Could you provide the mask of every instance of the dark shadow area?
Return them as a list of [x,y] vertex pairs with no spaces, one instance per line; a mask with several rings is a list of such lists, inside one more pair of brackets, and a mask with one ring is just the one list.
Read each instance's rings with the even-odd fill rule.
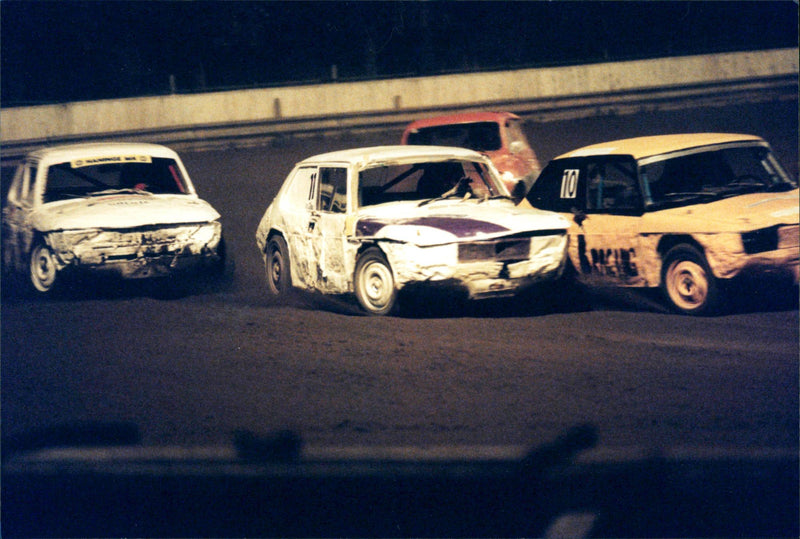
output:
[[77,273],[66,274],[59,276],[62,280],[59,284],[59,288],[46,295],[37,294],[19,277],[7,275],[2,276],[2,303],[10,303],[28,301],[65,301],[118,300],[145,297],[163,300],[174,300],[188,297],[236,291],[235,275],[232,268],[219,275],[213,275],[206,273],[192,272],[155,279],[127,280],[111,276]]
[[[598,431],[591,423],[572,427],[550,441],[511,451],[448,448],[448,459],[432,458],[416,447],[395,448],[391,458],[384,448],[354,448],[345,456],[334,448],[304,448],[300,435],[288,430],[265,435],[237,430],[232,444],[219,451],[186,448],[182,451],[139,445],[136,426],[123,423],[59,426],[17,436],[15,453],[3,461],[4,536],[13,537],[218,537],[796,537],[798,532],[797,456],[787,451],[771,453],[716,451],[713,457],[701,452],[635,454],[618,452],[616,458],[589,456],[598,445]],[[65,456],[54,458],[34,450],[47,447],[69,449]]]
[[745,275],[726,284],[725,290],[727,297],[728,314],[740,314],[762,312],[797,310],[800,302],[800,293],[797,285],[789,275],[777,275],[765,277],[757,277]]
[[598,1],[586,2],[323,2],[205,1],[187,11],[185,2],[170,1],[148,2],[135,1],[3,2],[2,33],[3,84],[1,89],[4,106],[267,87],[350,80],[364,80],[563,65],[789,47],[797,47],[797,2],[773,1],[692,2]]

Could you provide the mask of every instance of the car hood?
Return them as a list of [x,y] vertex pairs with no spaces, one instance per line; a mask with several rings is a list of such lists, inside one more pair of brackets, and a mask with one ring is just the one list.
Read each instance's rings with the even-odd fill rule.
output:
[[728,198],[708,203],[646,213],[644,228],[652,228],[662,232],[666,228],[681,232],[738,232],[763,228],[776,225],[786,225],[797,224],[800,220],[800,192],[796,189],[791,191],[779,193],[755,193]]
[[516,207],[511,200],[497,200],[481,202],[477,200],[455,200],[447,199],[420,206],[418,202],[396,202],[365,208],[358,213],[355,228],[355,236],[381,238],[427,246],[494,238],[508,235],[566,230],[569,225],[568,221],[556,213],[534,209]]
[[33,213],[32,218],[34,227],[42,231],[91,228],[130,228],[149,225],[191,223],[214,221],[220,217],[219,213],[209,204],[203,200],[190,195],[115,194],[111,195],[48,203],[42,206]]

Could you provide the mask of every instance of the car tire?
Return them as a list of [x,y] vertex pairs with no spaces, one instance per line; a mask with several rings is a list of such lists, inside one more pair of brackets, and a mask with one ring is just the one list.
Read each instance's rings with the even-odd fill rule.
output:
[[355,270],[355,293],[361,307],[369,315],[381,316],[393,313],[397,305],[397,291],[392,270],[383,253],[378,248],[368,248],[358,259]]
[[57,288],[60,281],[56,259],[52,249],[39,239],[34,243],[30,258],[29,267],[29,282],[34,292],[40,294],[52,294]]
[[291,285],[291,270],[288,248],[285,241],[282,236],[276,235],[271,238],[268,242],[265,254],[265,266],[268,292],[275,296],[283,296],[289,293]]
[[217,254],[218,258],[211,266],[211,275],[215,277],[221,277],[225,274],[228,264],[228,259],[227,244],[224,236],[222,236],[217,247]]
[[721,303],[721,289],[720,284],[711,271],[703,254],[696,247],[686,244],[680,244],[668,250],[662,265],[662,274],[661,285],[663,293],[673,308],[681,313],[693,315],[707,315],[716,313]]

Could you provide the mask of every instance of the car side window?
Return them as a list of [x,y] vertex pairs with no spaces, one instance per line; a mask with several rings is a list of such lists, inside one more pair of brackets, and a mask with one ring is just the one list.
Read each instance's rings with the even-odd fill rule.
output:
[[8,201],[15,204],[19,203],[21,197],[22,187],[24,177],[25,167],[24,165],[19,165],[16,170],[10,187],[7,196]]
[[296,210],[306,209],[309,202],[314,198],[314,181],[317,175],[317,167],[301,167],[296,170],[283,199],[284,203],[289,207]]
[[38,167],[34,165],[28,165],[23,172],[23,180],[21,188],[19,201],[24,204],[30,206],[34,205],[34,196],[36,188],[36,182],[38,171]]
[[632,211],[641,208],[641,201],[635,164],[631,161],[612,159],[588,161],[586,165],[587,200],[587,210],[602,213],[612,213]]
[[321,167],[319,176],[320,180],[319,199],[319,210],[336,213],[344,213],[347,209],[347,169],[339,167]]

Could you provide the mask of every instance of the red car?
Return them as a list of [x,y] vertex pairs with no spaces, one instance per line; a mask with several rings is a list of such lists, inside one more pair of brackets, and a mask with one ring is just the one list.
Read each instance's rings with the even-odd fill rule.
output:
[[522,128],[522,118],[510,112],[476,112],[464,113],[421,119],[410,123],[405,129],[401,140],[401,144],[452,146],[467,148],[483,153],[488,156],[500,173],[503,181],[510,193],[521,197],[531,186],[541,170],[537,156],[530,146]]

